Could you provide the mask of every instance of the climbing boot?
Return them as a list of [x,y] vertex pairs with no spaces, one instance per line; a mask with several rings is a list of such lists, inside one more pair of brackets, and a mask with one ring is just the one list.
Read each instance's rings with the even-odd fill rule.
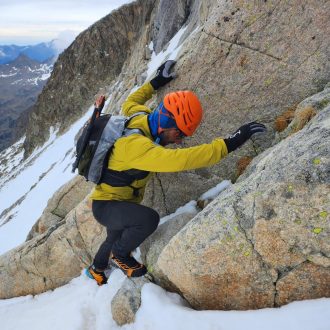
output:
[[124,257],[111,255],[111,258],[113,265],[120,269],[129,277],[139,277],[144,275],[148,272],[147,271],[146,267],[138,262],[130,255]]
[[97,271],[93,265],[92,265],[85,269],[85,274],[90,278],[95,280],[99,286],[104,285],[102,284],[107,284],[107,282],[108,278],[106,276],[104,272]]

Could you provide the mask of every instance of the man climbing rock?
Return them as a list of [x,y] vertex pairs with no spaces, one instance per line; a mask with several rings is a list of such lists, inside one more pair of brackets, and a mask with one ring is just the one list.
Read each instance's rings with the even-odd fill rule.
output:
[[129,121],[128,128],[139,130],[140,134],[133,134],[119,138],[115,143],[108,161],[108,167],[113,177],[113,184],[102,183],[96,186],[91,196],[93,214],[96,220],[107,228],[107,238],[101,245],[95,256],[93,263],[86,271],[87,275],[95,280],[100,285],[107,283],[107,278],[104,272],[108,265],[109,259],[129,277],[136,277],[143,276],[147,271],[145,266],[137,261],[131,254],[144,240],[156,230],[159,222],[159,214],[154,210],[140,204],[143,198],[145,187],[153,172],[175,172],[200,168],[213,165],[246,142],[253,134],[267,130],[264,125],[254,122],[243,125],[233,134],[226,139],[216,138],[210,143],[188,148],[170,149],[164,147],[172,143],[180,144],[185,137],[192,136],[202,120],[203,110],[198,97],[191,91],[177,91],[167,94],[154,111],[144,105],[152,96],[154,92],[172,80],[176,76],[171,71],[175,61],[167,61],[158,68],[155,78],[141,87],[127,98],[122,107],[123,115],[128,116],[140,113]]

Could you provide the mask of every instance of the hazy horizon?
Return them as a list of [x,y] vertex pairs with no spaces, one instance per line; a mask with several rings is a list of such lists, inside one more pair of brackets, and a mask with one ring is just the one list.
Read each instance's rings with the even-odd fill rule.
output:
[[104,0],[97,0],[95,1],[85,0],[12,0],[5,3],[0,2],[0,45],[3,46],[7,45],[28,46],[34,45],[45,42],[49,42],[55,39],[63,39],[67,38],[69,43],[73,41],[76,36],[98,20],[107,15],[115,9],[126,3],[132,2],[132,0],[116,0],[112,1]]

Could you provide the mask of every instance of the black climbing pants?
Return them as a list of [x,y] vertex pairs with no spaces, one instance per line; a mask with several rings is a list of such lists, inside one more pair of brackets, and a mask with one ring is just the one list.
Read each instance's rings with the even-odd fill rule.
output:
[[154,210],[145,206],[131,202],[119,201],[102,201],[94,200],[92,206],[93,214],[95,218],[99,223],[107,228],[107,238],[101,245],[95,256],[93,264],[96,268],[102,270],[107,268],[111,251],[116,256],[124,257],[129,255],[131,251],[138,247],[146,238],[154,232],[158,225],[159,221],[159,214]]

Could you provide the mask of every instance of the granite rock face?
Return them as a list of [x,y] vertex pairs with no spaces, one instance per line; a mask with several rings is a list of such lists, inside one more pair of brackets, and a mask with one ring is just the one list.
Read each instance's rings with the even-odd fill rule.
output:
[[[158,92],[161,96],[174,89],[191,89],[199,96],[204,107],[204,118],[201,126],[185,146],[207,143],[215,137],[221,136],[226,137],[242,124],[254,120],[265,123],[269,130],[268,136],[261,139],[254,138],[242,148],[211,168],[184,173],[167,174],[159,178],[162,186],[164,205],[162,212],[171,212],[189,200],[197,198],[196,194],[200,194],[202,189],[206,190],[224,179],[232,178],[236,162],[243,156],[254,157],[271,145],[274,138],[273,122],[277,115],[323,89],[329,80],[330,64],[328,57],[330,50],[330,7],[328,1],[308,1],[303,3],[299,1],[247,1],[232,0],[213,2],[207,13],[207,18],[185,41],[177,63],[178,78],[168,86]],[[152,193],[160,194],[154,183]]]
[[158,266],[168,279],[187,300],[196,309],[253,309],[281,305],[296,300],[310,299],[330,296],[330,169],[330,105],[315,117],[301,130],[260,155],[255,159],[236,184],[210,204],[183,228],[168,244],[163,250],[158,259]]
[[204,119],[195,136],[184,142],[184,147],[210,142],[213,138],[230,134],[245,122],[255,120],[263,122],[269,129],[268,137],[261,139],[256,138],[212,168],[180,173],[158,175],[151,182],[145,198],[145,204],[155,208],[162,216],[173,212],[180,206],[193,199],[223,180],[234,177],[236,162],[243,156],[254,157],[273,144],[274,135],[273,120],[286,109],[321,90],[330,79],[328,55],[330,50],[330,28],[328,22],[330,18],[330,9],[327,0],[291,1],[257,1],[253,2],[236,0],[201,1],[197,0],[189,1],[134,1],[105,17],[78,36],[74,43],[62,54],[55,65],[54,70],[30,117],[29,134],[25,142],[26,155],[47,138],[50,126],[59,125],[62,132],[93,103],[93,96],[102,89],[112,96],[107,112],[118,113],[124,100],[134,87],[145,82],[151,42],[156,53],[167,48],[166,44],[181,27],[185,28],[180,41],[182,47],[177,57],[176,71],[179,77],[157,92],[157,98],[150,105],[156,105],[168,91],[190,89],[199,96],[204,108]]

